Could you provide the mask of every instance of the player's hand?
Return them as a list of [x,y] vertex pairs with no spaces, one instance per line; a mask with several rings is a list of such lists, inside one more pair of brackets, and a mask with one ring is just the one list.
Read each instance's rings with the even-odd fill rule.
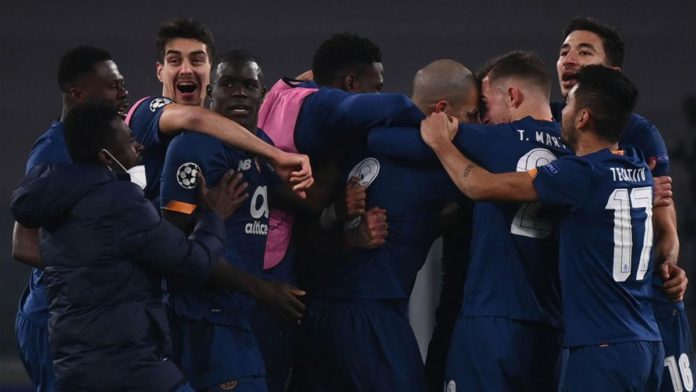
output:
[[198,171],[196,180],[199,185],[199,203],[205,208],[211,209],[219,213],[225,219],[232,215],[248,196],[246,190],[248,185],[243,179],[243,175],[238,172],[236,173],[232,170],[228,170],[213,188],[208,189],[204,176]]
[[275,159],[271,161],[271,164],[280,178],[291,186],[293,191],[301,198],[306,198],[306,190],[310,188],[314,182],[312,171],[308,155],[291,153],[278,150]]
[[428,146],[434,149],[443,143],[451,142],[456,134],[458,129],[458,119],[449,116],[443,112],[434,112],[421,122],[421,137]]
[[378,207],[374,207],[362,215],[359,226],[355,229],[347,233],[349,246],[367,249],[373,249],[384,245],[388,232],[388,228],[386,210]]
[[344,203],[336,203],[336,213],[337,219],[344,221],[352,219],[362,215],[366,212],[366,188],[359,184],[359,177],[351,177],[345,189],[345,194]]
[[653,186],[654,190],[654,196],[653,207],[667,207],[671,205],[673,201],[672,196],[673,196],[672,187],[672,180],[670,176],[660,176],[658,177],[654,177],[654,182]]
[[673,263],[668,263],[666,262],[660,265],[660,273],[664,281],[663,290],[668,299],[672,300],[674,302],[682,301],[688,284],[688,279],[684,270]]
[[271,313],[280,318],[294,322],[298,322],[302,319],[305,309],[305,305],[300,301],[299,297],[305,296],[306,292],[287,283],[267,281],[259,279],[255,293],[256,300]]

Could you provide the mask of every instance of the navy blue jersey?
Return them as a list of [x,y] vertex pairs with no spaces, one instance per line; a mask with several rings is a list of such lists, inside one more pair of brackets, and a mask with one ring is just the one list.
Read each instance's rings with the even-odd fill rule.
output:
[[352,94],[338,89],[324,87],[305,98],[296,124],[294,138],[298,151],[307,154],[313,159],[322,160],[330,157],[338,147],[344,147],[344,143],[354,141],[363,141],[369,130],[376,126],[417,126],[424,117],[423,113],[403,94],[380,94],[374,93]]
[[464,198],[446,174],[438,168],[425,168],[362,154],[352,161],[352,170],[344,177],[347,183],[350,177],[356,176],[360,178],[360,184],[368,187],[366,205],[367,209],[378,207],[386,209],[389,228],[389,234],[384,245],[376,249],[351,251],[341,257],[338,266],[329,279],[323,295],[333,298],[372,299],[408,299],[417,275],[434,240],[441,235],[440,212],[445,201]]
[[[543,321],[557,328],[562,328],[557,271],[557,239],[554,234],[554,227],[549,215],[538,203],[519,203],[477,202],[474,208],[474,221],[469,268],[465,285],[462,313],[469,316],[483,316],[506,317],[520,320]],[[458,149],[490,171],[496,173],[529,170],[572,152],[561,142],[559,125],[555,122],[539,121],[528,117],[508,124],[488,125],[460,124],[454,143]],[[416,159],[421,161],[436,159],[434,154],[421,139],[417,129],[379,129],[371,132],[368,141],[368,147],[396,158]]]
[[[232,265],[256,276],[261,276],[265,246],[268,229],[268,188],[271,172],[266,163],[245,152],[231,148],[215,138],[195,132],[184,132],[173,139],[167,152],[163,173],[161,198],[163,209],[189,214],[194,213],[198,206],[198,188],[195,178],[197,172],[202,172],[210,186],[216,184],[226,171],[232,169],[243,173],[244,179],[248,184],[248,199],[226,220],[225,259]],[[179,290],[174,295],[174,309],[177,314],[194,319],[205,318],[215,323],[238,326],[249,330],[248,316],[253,307],[253,300],[249,297],[239,293],[222,290]]]
[[660,341],[660,336],[651,305],[652,289],[651,280],[653,268],[650,253],[652,245],[652,176],[641,154],[634,149],[628,149],[623,153],[613,153],[606,149],[583,157],[567,156],[530,172],[535,176],[534,185],[542,202],[559,206],[562,211],[559,223],[560,241],[560,276],[563,293],[563,313],[565,325],[565,343],[568,347],[637,341]]
[[157,96],[155,97],[146,97],[137,102],[131,109],[126,120],[127,123],[131,129],[136,140],[143,145],[142,160],[146,173],[147,185],[144,191],[147,199],[153,201],[155,206],[159,206],[160,192],[160,181],[162,174],[162,168],[167,150],[167,145],[170,139],[165,138],[160,132],[159,122],[165,106],[174,103],[171,99],[165,97]]
[[[41,164],[56,163],[67,163],[71,161],[65,144],[63,122],[54,121],[49,129],[36,140],[29,155],[26,166],[26,174],[36,166]],[[20,310],[25,317],[38,324],[45,325],[48,319],[48,303],[43,282],[43,269],[32,268],[29,284],[25,290],[20,301]]]
[[[623,130],[619,144],[619,148],[625,148],[631,146],[641,151],[648,162],[652,160],[656,161],[656,166],[652,171],[653,177],[669,175],[669,155],[663,138],[657,127],[645,118],[633,112],[630,117],[627,125]],[[555,102],[550,104],[555,121],[561,121],[561,112],[566,103],[563,102]]]

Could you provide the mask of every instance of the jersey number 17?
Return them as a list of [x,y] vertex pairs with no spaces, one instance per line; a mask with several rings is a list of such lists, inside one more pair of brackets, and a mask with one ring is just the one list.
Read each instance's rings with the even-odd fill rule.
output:
[[644,231],[642,245],[637,272],[636,280],[643,280],[648,270],[653,239],[652,214],[652,187],[641,187],[632,189],[622,188],[615,189],[610,195],[605,208],[614,211],[614,226],[613,235],[614,239],[613,262],[613,277],[616,282],[625,282],[631,274],[633,243],[633,228],[631,216],[631,209],[645,209],[646,214],[644,224]]

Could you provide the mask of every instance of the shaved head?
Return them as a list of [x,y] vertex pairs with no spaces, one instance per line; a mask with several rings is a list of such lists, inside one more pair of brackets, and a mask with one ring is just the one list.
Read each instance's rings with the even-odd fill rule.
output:
[[422,110],[432,106],[440,100],[444,100],[449,102],[453,105],[458,105],[465,101],[472,93],[472,89],[477,90],[477,84],[474,76],[471,71],[462,64],[456,61],[448,59],[441,59],[433,62],[418,71],[413,80],[413,90],[412,99]]
[[469,122],[476,117],[479,93],[477,80],[471,71],[461,63],[450,59],[441,59],[433,62],[418,71],[413,80],[412,101],[427,115],[433,112],[444,111],[464,122]]

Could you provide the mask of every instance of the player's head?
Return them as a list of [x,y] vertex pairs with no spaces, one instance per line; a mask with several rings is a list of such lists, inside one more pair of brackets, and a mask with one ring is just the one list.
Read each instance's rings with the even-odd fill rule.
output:
[[255,56],[246,50],[232,50],[221,55],[214,68],[212,83],[208,89],[210,98],[212,102],[211,109],[236,122],[252,132],[256,131],[258,119],[258,114],[265,91],[263,84],[263,72]]
[[524,112],[534,105],[549,105],[551,78],[541,58],[532,52],[515,51],[494,59],[486,65],[481,73],[482,81],[481,89],[483,109],[482,118],[483,122],[496,124],[510,122],[526,116]]
[[568,96],[567,102],[562,114],[562,137],[574,148],[581,132],[594,132],[600,139],[614,143],[618,141],[624,128],[628,122],[631,113],[634,109],[637,101],[638,91],[631,81],[620,71],[600,65],[590,65],[582,68],[577,74],[577,83],[571,90]]
[[115,170],[122,171],[121,166],[126,169],[133,167],[140,159],[140,153],[143,147],[134,139],[130,129],[120,117],[113,106],[100,102],[83,104],[70,111],[67,115],[64,122],[65,138],[67,147],[71,160],[76,163],[95,164],[105,165]]
[[162,95],[171,99],[177,103],[185,105],[198,106],[202,105],[205,95],[206,87],[209,83],[212,57],[214,50],[214,43],[212,33],[201,23],[188,19],[178,19],[162,25],[158,31],[157,40],[157,47],[158,59],[156,65],[158,78],[163,85]]
[[368,92],[380,92],[383,86],[383,69],[380,48],[368,39],[355,34],[343,33],[333,35],[321,44],[314,55],[312,69],[315,82],[321,86],[328,86],[342,89],[349,92],[359,93]]
[[413,86],[412,101],[427,115],[436,112],[444,112],[464,123],[478,122],[478,107],[479,97],[478,84],[472,72],[462,64],[456,61],[448,59],[441,59],[433,62],[418,71],[413,80]]
[[566,97],[575,82],[574,76],[582,66],[598,64],[619,69],[623,66],[624,52],[624,44],[617,32],[613,27],[603,24],[594,19],[585,17],[578,17],[573,19],[564,31],[563,38],[556,67],[562,95]]
[[128,92],[125,87],[124,80],[110,54],[104,50],[89,46],[80,46],[70,50],[63,55],[59,64],[57,77],[59,86],[63,94],[66,112],[77,106],[87,102],[100,101],[110,104],[117,109],[122,118],[126,116],[128,109]]

